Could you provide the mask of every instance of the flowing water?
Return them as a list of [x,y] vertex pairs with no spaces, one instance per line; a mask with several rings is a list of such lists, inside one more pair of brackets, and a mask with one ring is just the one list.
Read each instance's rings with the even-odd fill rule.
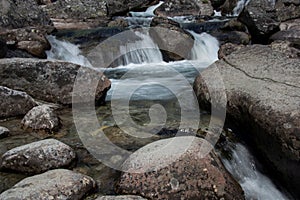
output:
[[[106,100],[109,104],[112,99],[119,99],[128,98],[129,92],[133,88],[137,89],[130,96],[132,102],[131,114],[136,123],[145,124],[149,119],[148,114],[151,104],[156,103],[162,104],[170,115],[166,127],[178,127],[180,112],[178,112],[179,106],[175,100],[181,93],[187,90],[191,92],[192,88],[184,83],[186,81],[191,84],[199,72],[217,60],[218,41],[207,33],[199,34],[189,31],[195,38],[195,42],[191,54],[193,60],[187,60],[167,63],[162,61],[161,55],[156,45],[147,34],[138,32],[136,33],[144,40],[137,43],[129,44],[120,47],[120,51],[124,49],[127,51],[133,46],[142,44],[146,47],[150,47],[151,51],[137,51],[125,55],[126,64],[118,67],[104,70],[104,73],[109,77],[112,82],[112,87],[107,96]],[[279,191],[269,178],[259,172],[255,165],[253,157],[244,145],[239,143],[231,146],[232,155],[230,160],[223,158],[224,165],[233,176],[238,180],[246,194],[247,199],[261,199],[280,200],[289,199],[284,194]],[[106,112],[101,120],[101,125],[114,127],[116,125],[111,114]],[[168,73],[170,68],[175,70],[180,74],[182,74],[185,80],[175,74],[171,77]],[[67,57],[61,58],[70,62],[74,62],[66,53]],[[196,102],[191,101],[189,105],[196,105]],[[118,85],[123,85],[122,90],[118,89]],[[209,117],[204,117],[206,122]],[[120,141],[118,143],[127,143]],[[169,88],[163,87],[167,85]],[[74,56],[76,59],[77,53]]]
[[222,160],[226,168],[235,178],[239,182],[245,193],[247,199],[268,200],[283,200],[290,199],[286,195],[279,191],[279,190],[269,178],[265,175],[260,172],[257,168],[257,162],[251,154],[247,147],[239,143],[235,144],[231,144],[232,148],[230,149],[231,153],[231,159],[227,159],[223,157]]
[[158,4],[151,6],[144,12],[130,12],[131,17],[127,17],[124,19],[126,19],[128,23],[131,28],[142,27],[146,27],[150,26],[152,19],[155,15],[154,13],[155,9],[159,7],[162,3],[163,5],[163,1],[160,1]]
[[[186,60],[167,63],[163,61],[162,56],[157,46],[152,40],[148,33],[138,31],[134,33],[142,40],[119,46],[120,53],[125,54],[117,68],[101,69],[112,82],[112,86],[107,95],[106,100],[107,104],[97,108],[97,116],[100,124],[108,138],[117,145],[130,151],[134,151],[149,143],[173,134],[179,126],[182,106],[177,99],[184,98],[187,104],[185,109],[194,110],[198,105],[196,98],[185,98],[193,93],[192,84],[196,76],[204,69],[217,60],[218,41],[207,33],[197,34],[190,31],[195,40],[191,53],[191,60]],[[255,165],[253,157],[243,144],[231,145],[232,157],[228,160],[223,158],[224,165],[240,183],[245,192],[247,199],[278,200],[289,199],[278,190],[271,180],[258,171]],[[104,194],[113,194],[113,182],[119,176],[118,172],[105,166],[91,156],[81,143],[72,120],[72,112],[63,110],[60,114],[65,126],[54,137],[68,144],[75,149],[79,157],[76,165],[75,170],[92,176],[98,183],[101,189],[97,192]],[[143,126],[149,122],[149,110],[153,104],[161,104],[167,114],[167,119],[163,130],[154,130],[158,135],[150,138],[139,138],[127,136],[117,125],[112,112],[111,102],[130,98],[130,116],[134,122]],[[89,67],[93,67],[87,58],[81,54],[79,47],[66,41],[61,41],[52,36],[48,36],[52,48],[47,54],[49,60],[58,59]],[[31,134],[24,134],[17,125],[21,119],[12,120],[0,123],[12,130],[12,137],[1,140],[0,153],[17,146],[38,140],[47,136]],[[153,16],[154,6],[143,13],[131,12],[132,17],[127,19],[132,25],[143,26],[149,22]],[[0,172],[0,180],[8,180],[6,186],[0,186],[0,191],[9,187],[27,175],[4,173]],[[201,113],[201,123],[198,128],[207,127],[210,119],[207,114]],[[138,47],[141,49],[132,51]]]

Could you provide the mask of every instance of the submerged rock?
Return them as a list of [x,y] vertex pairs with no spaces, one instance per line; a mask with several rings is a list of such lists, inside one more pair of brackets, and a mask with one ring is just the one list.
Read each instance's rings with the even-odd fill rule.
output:
[[117,193],[139,195],[149,199],[237,199],[244,199],[243,191],[239,185],[226,170],[221,162],[212,149],[210,153],[206,152],[213,148],[208,142],[202,139],[194,137],[177,137],[175,138],[161,140],[150,144],[140,149],[134,153],[124,162],[122,170],[124,171],[120,179],[117,184],[116,189]]
[[22,115],[24,115],[31,109],[38,104],[33,100],[33,98],[24,92],[19,91],[10,89],[6,87],[0,86],[0,118],[4,118]]
[[[298,187],[300,183],[299,161],[300,137],[299,133],[300,121],[300,59],[287,59],[286,55],[277,51],[272,50],[269,46],[257,45],[252,45],[234,52],[212,65],[199,75],[194,83],[194,89],[201,107],[210,110],[210,103],[211,99],[215,99],[212,105],[216,105],[218,99],[222,98],[221,93],[216,89],[220,87],[218,81],[215,77],[216,69],[220,72],[223,80],[227,96],[227,115],[230,122],[238,126],[244,133],[247,138],[254,143],[256,149],[270,171],[275,172],[276,176],[285,184],[288,190],[293,192],[298,196],[300,195]],[[207,84],[217,91],[208,92]]]
[[19,199],[32,199],[49,200],[54,199],[79,200],[83,198],[87,193],[95,189],[96,183],[91,177],[80,174],[69,170],[62,169],[52,170],[42,174],[26,178],[18,183],[10,189],[0,194],[0,200]]
[[[95,101],[99,103],[103,102],[105,98],[107,90],[110,88],[110,82],[102,73],[89,68],[74,64],[65,62],[44,60],[14,58],[16,59],[0,59],[0,85],[5,85],[14,88],[21,89],[36,98],[51,102],[65,104],[72,104],[72,94],[74,99],[74,103],[78,103],[90,101]],[[77,93],[73,92],[74,83],[76,79],[80,74],[80,79],[76,80],[80,83],[82,83],[78,89]],[[91,85],[98,83],[96,91],[91,91]]]
[[6,137],[9,133],[10,132],[9,129],[8,129],[5,127],[0,126],[0,139]]
[[50,133],[59,129],[60,125],[61,125],[60,120],[56,113],[55,114],[54,109],[47,105],[43,105],[32,108],[27,114],[26,114],[21,122],[23,130],[24,129],[41,130],[43,130]]
[[99,197],[96,199],[94,200],[146,200],[146,199],[139,196],[131,195],[121,195],[119,196],[103,196]]
[[69,166],[75,158],[76,154],[71,147],[61,142],[54,139],[48,139],[36,142],[35,142],[12,149],[3,154],[1,158],[1,168],[20,172],[29,173],[39,173],[44,172],[50,169],[52,169]]

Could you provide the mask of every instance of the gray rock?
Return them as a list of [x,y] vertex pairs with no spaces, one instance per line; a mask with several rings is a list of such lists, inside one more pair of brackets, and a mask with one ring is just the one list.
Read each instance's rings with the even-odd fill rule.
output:
[[183,16],[187,16],[191,15],[195,16],[206,15],[211,16],[213,13],[213,8],[210,1],[194,0],[183,0],[179,1],[175,0],[166,0],[162,5],[155,10],[155,14],[161,17],[166,17]]
[[121,195],[119,196],[103,196],[99,197],[96,199],[94,200],[146,200],[146,199],[139,196],[131,195]]
[[29,199],[50,200],[54,199],[75,200],[79,200],[83,198],[87,193],[95,189],[96,182],[90,177],[68,170],[62,169],[58,169],[56,170],[52,170],[42,174],[26,178],[18,183],[10,189],[0,194],[0,199],[3,200],[15,199],[16,200]]
[[300,28],[298,29],[292,29],[280,31],[274,34],[269,38],[274,41],[277,40],[284,41],[288,41],[294,44],[299,45],[300,45]]
[[[274,50],[270,47],[261,45],[253,45],[234,52],[212,65],[202,73],[194,82],[194,91],[198,98],[201,107],[210,111],[210,103],[211,99],[215,99],[213,105],[218,105],[218,99],[222,98],[218,89],[220,88],[219,81],[216,77],[216,70],[219,71],[224,82],[227,96],[227,115],[231,122],[238,125],[243,132],[254,142],[255,148],[264,159],[266,165],[270,170],[275,171],[288,189],[293,192],[298,196],[300,195],[298,187],[300,183],[300,173],[299,169],[300,153],[300,137],[299,133],[300,121],[300,59],[288,59],[286,55]],[[209,94],[207,84],[212,88]]]
[[61,125],[60,120],[56,113],[55,114],[54,109],[47,105],[43,105],[32,108],[27,114],[26,114],[21,122],[22,126],[22,128],[26,130],[26,129],[39,130],[43,130],[50,133],[59,129],[60,125]]
[[24,50],[16,49],[8,49],[8,51],[5,57],[6,58],[33,58],[35,57]]
[[221,59],[226,56],[230,55],[231,53],[244,47],[244,45],[239,45],[231,43],[226,43],[222,45],[221,45],[219,50],[218,53],[218,58]]
[[0,3],[0,27],[5,28],[18,28],[30,26],[46,26],[51,25],[51,23],[50,19],[39,7],[36,1],[34,0],[25,0],[27,1],[19,0],[2,0]]
[[4,118],[22,115],[24,115],[31,109],[38,104],[33,100],[33,98],[24,92],[13,90],[9,88],[1,86],[0,87],[0,118]]
[[128,13],[130,11],[136,9],[144,9],[151,5],[154,2],[156,2],[156,0],[106,0],[107,4],[107,7],[108,15],[113,16],[120,15],[124,15]]
[[3,154],[1,158],[1,168],[27,173],[39,173],[47,171],[47,170],[52,169],[69,166],[72,162],[75,159],[76,155],[72,148],[65,144],[61,142],[54,139],[47,139],[41,141],[35,142],[12,149]]
[[296,19],[294,19],[283,22],[281,22],[280,26],[280,30],[288,30],[293,29],[300,30],[300,18]]
[[289,58],[300,58],[300,50],[299,48],[295,48],[293,43],[288,41],[284,41],[278,40],[279,41],[275,41],[270,44],[271,48],[275,51],[278,51],[284,53]]
[[60,0],[49,4],[49,3],[43,7],[44,12],[49,16],[50,16],[54,24],[57,29],[67,29],[69,28],[80,29],[104,26],[108,23],[107,13],[106,0],[71,0],[73,1],[65,0]]
[[300,5],[285,3],[284,0],[279,0],[273,5],[273,1],[261,0],[251,1],[250,2],[241,13],[239,16],[239,20],[245,24],[248,28],[252,36],[253,43],[267,43],[270,36],[280,30],[279,29],[280,22],[286,21],[291,19],[300,18]]
[[247,26],[251,35],[252,35],[252,40],[256,43],[266,43],[270,35],[278,31],[280,22],[278,20],[276,14],[275,8],[272,4],[271,2],[264,0],[258,0],[256,1],[250,1],[249,3],[241,13],[239,16],[239,20]]
[[47,32],[51,32],[52,29],[49,29],[45,28],[41,31],[36,28],[28,27],[26,28],[12,29],[8,29],[0,33],[1,37],[10,44],[9,46],[10,50],[21,50],[25,51],[33,56],[40,58],[45,58],[47,57],[45,51],[51,49],[51,47],[48,41],[45,36]]
[[233,11],[237,4],[238,0],[225,0],[223,4],[219,6],[221,7],[220,8],[222,15],[224,15],[224,16],[228,14],[234,14]]
[[[74,103],[86,102],[85,97],[91,96],[90,102],[94,100],[98,103],[103,102],[107,91],[110,87],[110,81],[101,73],[89,68],[70,63],[58,61],[54,61],[31,59],[13,58],[15,59],[0,59],[0,85],[5,85],[12,88],[23,90],[34,97],[39,99],[51,102],[65,104],[72,104],[72,93],[74,96]],[[79,81],[82,88],[81,92],[73,93],[73,89],[74,83],[79,74],[80,73],[81,77]],[[95,92],[88,90],[91,86],[89,85],[99,82]],[[93,98],[94,94],[96,98]]]
[[0,139],[6,137],[9,133],[10,132],[9,129],[8,129],[4,127],[0,126]]
[[116,186],[117,193],[124,194],[140,195],[146,198],[153,199],[219,199],[223,198],[230,199],[244,199],[243,191],[239,185],[226,170],[221,162],[212,149],[214,148],[205,140],[195,137],[177,137],[169,139],[160,140],[145,146],[134,153],[125,161],[122,168],[123,172]]
[[300,17],[300,4],[299,0],[278,0],[275,5],[276,9],[276,12],[278,20],[281,22],[288,21],[286,20],[296,19]]
[[209,16],[213,15],[214,11],[212,4],[210,0],[209,1],[201,0],[194,0],[199,8],[200,8],[200,15],[203,16]]
[[129,26],[128,22],[123,18],[116,18],[116,19],[111,21],[108,23],[108,27],[120,27],[125,28]]
[[154,29],[150,29],[150,35],[162,52],[164,61],[168,61],[181,60],[185,58],[188,58],[194,43],[193,36],[189,33],[180,28],[180,24],[167,18],[159,17],[154,17],[151,23],[151,27],[154,27]]
[[236,44],[242,44],[246,45],[250,43],[251,37],[248,33],[237,31],[218,31],[210,33],[212,36],[216,37],[221,44],[231,43]]

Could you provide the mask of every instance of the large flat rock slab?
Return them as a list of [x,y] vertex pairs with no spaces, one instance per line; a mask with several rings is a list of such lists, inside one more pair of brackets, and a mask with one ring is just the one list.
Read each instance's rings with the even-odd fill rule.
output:
[[[212,105],[217,105],[219,99],[223,98],[218,91],[220,81],[215,71],[219,71],[223,79],[228,101],[227,106],[227,112],[230,122],[237,124],[242,132],[247,133],[247,136],[255,143],[255,149],[259,151],[268,164],[269,168],[273,170],[284,182],[290,191],[300,195],[298,188],[300,184],[300,170],[299,172],[300,150],[300,59],[288,59],[287,56],[279,52],[273,51],[269,46],[253,45],[241,49],[218,61],[205,70],[194,82],[194,89],[202,108],[210,109],[210,99],[216,99]],[[209,93],[207,85],[211,88],[215,88],[214,92]]]
[[[87,87],[81,89],[82,93],[73,94],[77,97],[76,103],[80,103],[84,98],[86,96],[94,95],[94,100],[98,102],[104,100],[108,89],[110,88],[110,82],[102,73],[92,69],[78,65],[66,62],[33,59],[16,58],[12,59],[0,59],[0,85],[24,91],[35,98],[51,102],[65,104],[72,104],[73,87],[77,77],[80,73],[80,83],[82,83],[82,87]],[[88,83],[93,83],[94,81],[97,85],[95,91],[88,91],[92,86]]]

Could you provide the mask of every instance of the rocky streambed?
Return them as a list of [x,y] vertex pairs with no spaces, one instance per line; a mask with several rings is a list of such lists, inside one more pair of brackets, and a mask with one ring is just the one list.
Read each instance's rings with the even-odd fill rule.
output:
[[300,183],[299,169],[300,95],[299,29],[300,4],[294,1],[269,1],[265,0],[251,1],[182,1],[168,0],[161,2],[148,0],[142,1],[92,1],[65,1],[22,1],[2,0],[0,10],[0,194],[0,199],[298,199],[300,195],[297,187]]

